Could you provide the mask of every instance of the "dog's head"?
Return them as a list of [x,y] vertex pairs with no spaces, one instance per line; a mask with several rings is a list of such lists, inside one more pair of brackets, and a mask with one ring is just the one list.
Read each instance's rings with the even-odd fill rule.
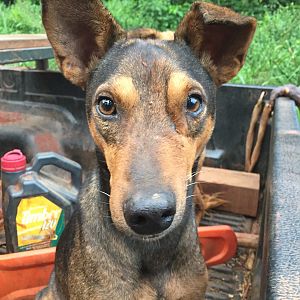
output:
[[[73,83],[86,89],[87,113],[90,131],[97,146],[103,152],[110,175],[110,211],[113,222],[119,230],[137,237],[153,237],[162,236],[179,225],[192,208],[192,198],[187,195],[188,186],[192,178],[192,167],[202,153],[211,135],[215,121],[215,107],[216,87],[234,77],[242,66],[255,30],[255,19],[247,17],[243,17],[228,9],[201,2],[194,3],[178,27],[174,35],[174,40],[169,40],[171,33],[165,34],[154,31],[138,31],[127,32],[122,29],[98,0],[43,0],[43,22],[49,39],[53,47],[58,64],[65,77]],[[152,39],[157,36],[165,40]]]

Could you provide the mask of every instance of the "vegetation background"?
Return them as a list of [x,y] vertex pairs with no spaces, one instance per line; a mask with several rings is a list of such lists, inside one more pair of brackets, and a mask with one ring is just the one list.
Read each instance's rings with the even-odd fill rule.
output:
[[[300,85],[300,1],[276,0],[205,0],[213,3],[229,7],[245,15],[252,15],[258,19],[258,25],[254,40],[249,50],[246,63],[242,70],[232,81],[233,83],[267,85],[281,85],[289,83]],[[105,4],[122,26],[128,29],[140,27],[151,27],[161,30],[174,30],[194,0],[157,0],[153,1],[145,0],[104,0]],[[17,33],[40,33],[44,32],[41,21],[40,10],[39,0],[16,0],[14,4],[7,6],[3,3],[12,0],[0,0],[0,34]],[[54,68],[54,62],[50,65]]]

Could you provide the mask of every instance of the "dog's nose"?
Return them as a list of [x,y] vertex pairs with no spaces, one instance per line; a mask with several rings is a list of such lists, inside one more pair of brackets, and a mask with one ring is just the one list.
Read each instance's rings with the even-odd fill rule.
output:
[[173,220],[176,210],[176,202],[174,197],[172,193],[156,193],[152,195],[147,197],[140,195],[134,196],[126,201],[124,205],[124,215],[127,223],[132,230],[137,233],[143,235],[151,235],[160,233],[167,229],[171,224]]

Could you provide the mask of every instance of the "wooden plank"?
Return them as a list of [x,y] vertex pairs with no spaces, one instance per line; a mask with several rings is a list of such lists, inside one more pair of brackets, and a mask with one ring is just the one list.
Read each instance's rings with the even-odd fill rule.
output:
[[259,236],[255,234],[245,233],[243,233],[235,232],[237,239],[238,242],[238,246],[248,248],[257,249],[258,247],[259,240]]
[[259,186],[260,178],[259,174],[215,168],[203,167],[199,175],[196,180],[200,182],[203,193],[210,194],[218,193],[218,197],[229,202],[219,207],[218,209],[245,215],[255,217],[257,213],[258,202],[259,198]]
[[46,34],[10,34],[8,35],[0,35],[0,50],[15,49],[28,48],[47,47],[51,46],[47,38]]

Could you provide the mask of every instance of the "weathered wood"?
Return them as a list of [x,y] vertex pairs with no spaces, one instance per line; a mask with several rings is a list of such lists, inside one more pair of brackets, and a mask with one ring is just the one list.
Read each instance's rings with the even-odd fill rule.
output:
[[235,232],[237,239],[238,243],[238,247],[239,246],[247,248],[257,249],[258,248],[259,236],[255,234],[245,233],[243,233]]
[[46,35],[44,34],[11,34],[7,35],[0,35],[0,50],[11,49],[31,48],[42,47],[49,47],[50,45]]
[[255,217],[257,213],[258,202],[259,198],[259,182],[260,178],[258,174],[236,171],[215,168],[203,167],[197,178],[201,185],[203,192],[207,194],[216,194],[220,198],[227,201],[227,203],[217,208],[219,209],[245,215]]

